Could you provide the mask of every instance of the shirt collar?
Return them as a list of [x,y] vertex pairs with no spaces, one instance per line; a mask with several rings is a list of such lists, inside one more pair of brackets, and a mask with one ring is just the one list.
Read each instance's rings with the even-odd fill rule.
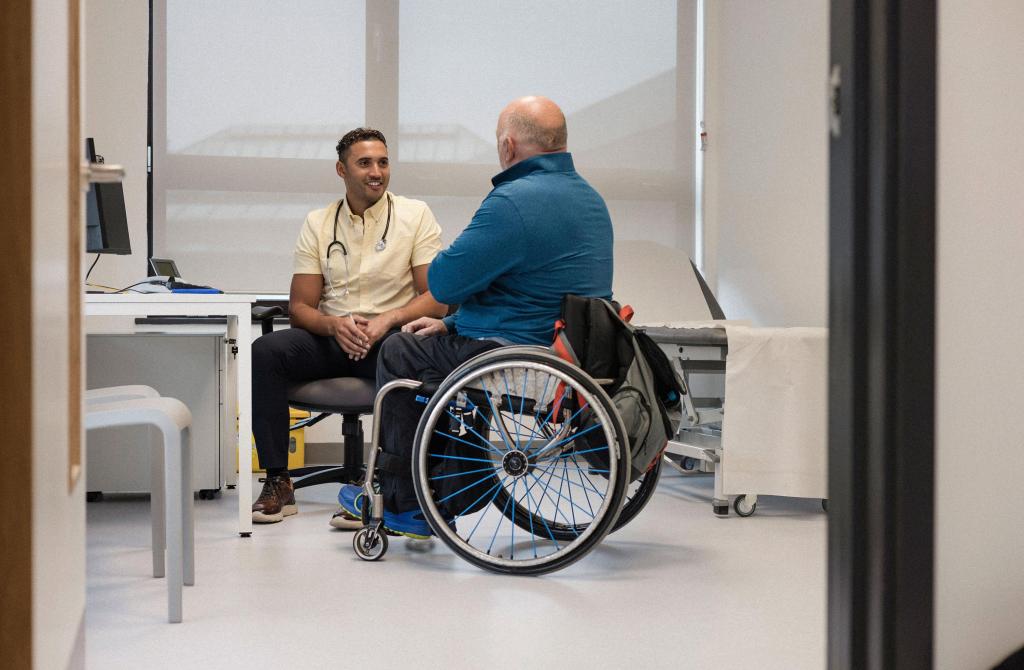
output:
[[[384,195],[373,205],[365,210],[363,216],[364,222],[368,213],[375,223],[383,221],[386,215],[389,197],[393,197],[388,190]],[[353,215],[346,196],[343,200],[343,208],[342,213],[350,220]]]
[[492,185],[496,187],[502,183],[518,179],[534,172],[544,171],[551,172],[571,172],[575,169],[571,154],[567,152],[541,154],[526,159],[511,166],[492,178]]

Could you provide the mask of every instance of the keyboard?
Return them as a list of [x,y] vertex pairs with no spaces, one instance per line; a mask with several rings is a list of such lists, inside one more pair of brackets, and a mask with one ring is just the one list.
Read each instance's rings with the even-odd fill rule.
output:
[[209,289],[212,287],[201,285],[197,285],[185,282],[174,280],[169,280],[166,284],[167,288],[172,290],[177,289]]

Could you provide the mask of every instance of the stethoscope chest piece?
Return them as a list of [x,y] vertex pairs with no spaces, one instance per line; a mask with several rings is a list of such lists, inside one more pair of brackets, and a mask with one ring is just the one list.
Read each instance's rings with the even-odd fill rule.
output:
[[375,245],[375,251],[380,252],[384,251],[387,247],[387,243],[386,239],[379,239]]

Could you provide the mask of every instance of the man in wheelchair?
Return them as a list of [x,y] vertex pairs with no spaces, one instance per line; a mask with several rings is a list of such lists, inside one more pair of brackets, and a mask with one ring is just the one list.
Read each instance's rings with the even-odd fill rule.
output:
[[[496,130],[498,155],[502,171],[492,179],[493,188],[459,237],[433,260],[427,273],[430,292],[438,302],[460,305],[458,311],[442,320],[426,317],[412,321],[383,343],[377,363],[377,389],[395,379],[416,379],[428,386],[439,384],[460,364],[491,349],[510,344],[550,346],[564,294],[610,299],[612,290],[613,228],[604,200],[575,170],[571,154],[567,152],[567,132],[564,114],[555,103],[544,97],[532,96],[514,100],[500,114]],[[389,394],[383,403],[380,428],[379,481],[384,504],[384,528],[411,537],[427,537],[433,533],[418,504],[411,473],[412,447],[423,406],[416,401],[417,392],[401,390]],[[343,509],[354,518],[360,518],[362,488],[348,484],[338,495]]]

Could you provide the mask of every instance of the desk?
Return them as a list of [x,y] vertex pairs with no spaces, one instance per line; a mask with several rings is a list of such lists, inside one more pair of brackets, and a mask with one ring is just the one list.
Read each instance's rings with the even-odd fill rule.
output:
[[[244,537],[248,537],[252,530],[251,508],[252,500],[251,443],[252,426],[251,403],[251,309],[258,296],[234,294],[86,294],[85,310],[86,316],[211,316],[226,317],[226,338],[237,350],[234,356],[226,356],[225,367],[228,385],[235,390],[238,417],[236,435],[238,458],[238,473],[237,488],[239,508],[238,531]],[[236,424],[231,415],[225,423],[229,430]],[[230,403],[225,402],[225,411],[230,414]]]

